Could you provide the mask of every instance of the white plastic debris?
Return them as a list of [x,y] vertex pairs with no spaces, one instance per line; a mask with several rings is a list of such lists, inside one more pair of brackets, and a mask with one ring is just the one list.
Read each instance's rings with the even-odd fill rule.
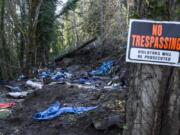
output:
[[82,85],[79,84],[75,85],[79,88],[90,89],[96,89],[96,87],[94,86],[86,85]]
[[66,82],[66,85],[71,86],[75,86],[79,88],[88,89],[97,89],[96,86],[90,85],[84,85],[73,83]]
[[108,85],[103,87],[105,88],[103,89],[113,90],[118,89],[120,85],[119,83],[108,83]]
[[43,85],[42,83],[38,82],[34,82],[30,80],[29,79],[26,83],[26,85],[36,89],[42,89]]
[[27,96],[28,94],[28,92],[10,92],[6,94],[14,98],[23,98]]
[[11,92],[7,93],[7,95],[12,97],[15,98],[24,98],[29,94],[35,92],[32,90],[27,90],[29,91],[17,92]]

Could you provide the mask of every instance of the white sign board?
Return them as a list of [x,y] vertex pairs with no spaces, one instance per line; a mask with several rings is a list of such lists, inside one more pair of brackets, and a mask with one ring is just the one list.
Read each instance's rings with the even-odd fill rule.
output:
[[149,64],[166,65],[180,67],[180,22],[175,22],[155,21],[140,20],[136,20],[132,19],[134,20],[130,20],[130,24],[128,38],[128,43],[126,55],[126,62],[141,63]]

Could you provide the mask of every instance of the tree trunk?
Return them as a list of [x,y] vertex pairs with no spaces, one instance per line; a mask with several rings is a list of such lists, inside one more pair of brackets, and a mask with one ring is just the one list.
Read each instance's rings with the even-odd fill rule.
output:
[[0,16],[1,17],[0,24],[0,57],[1,55],[0,61],[1,67],[0,65],[1,69],[1,73],[2,79],[3,79],[7,80],[8,78],[8,71],[6,63],[6,45],[5,45],[6,43],[4,33],[4,26],[5,10],[5,0],[2,0],[0,12],[1,13]]
[[75,13],[73,10],[72,12],[73,16],[72,14],[73,21],[71,22],[73,22],[72,26],[74,27],[72,27],[73,31],[74,43],[75,48],[79,43],[79,41],[77,29],[77,25]]
[[104,33],[104,1],[103,0],[99,0],[99,4],[100,8],[99,7],[100,12],[99,10],[100,14],[100,29],[101,39],[103,39]]
[[[19,52],[18,56],[19,54],[19,60],[21,69],[22,71],[25,65],[24,61],[25,51],[25,38],[23,34],[21,32],[20,34],[20,43],[19,48]],[[26,7],[26,2],[23,0],[22,0],[22,4],[20,8],[21,14],[21,20],[22,28],[25,29],[26,29],[26,22],[27,24],[26,20],[27,22]]]
[[36,60],[36,32],[38,21],[40,8],[42,4],[43,0],[31,0],[29,4],[29,11],[28,22],[29,22],[27,34],[26,43],[26,52],[25,50],[26,54],[26,62],[24,70],[24,72],[27,76],[32,77],[33,75],[32,70],[35,66]]
[[[180,102],[180,96],[179,92],[180,88],[179,84],[177,81],[180,76],[178,76],[180,72],[177,69],[168,67],[157,66],[141,65],[137,65],[133,72],[136,71],[134,75],[134,79],[131,84],[130,89],[127,105],[127,114],[128,130],[124,131],[124,135],[178,135],[179,129],[179,115],[178,117]],[[167,121],[172,123],[168,125]]]
[[[179,84],[180,76],[180,71],[179,69],[166,66],[160,66],[140,64],[133,65],[134,69],[130,72],[133,74],[133,79],[130,84],[129,93],[127,104],[127,114],[126,118],[127,124],[128,129],[124,130],[124,135],[179,135],[180,133],[180,82]],[[157,1],[150,0],[151,2],[155,2],[157,4],[164,1],[164,5],[160,5],[160,7],[147,6],[146,3],[139,0],[135,0],[134,2],[131,0],[131,5],[129,5],[129,9],[132,9],[140,15],[140,17],[145,17],[150,15],[154,19],[159,19],[166,20],[172,18],[170,11],[172,5],[168,4],[169,0],[165,0]],[[160,8],[163,12],[159,12]]]

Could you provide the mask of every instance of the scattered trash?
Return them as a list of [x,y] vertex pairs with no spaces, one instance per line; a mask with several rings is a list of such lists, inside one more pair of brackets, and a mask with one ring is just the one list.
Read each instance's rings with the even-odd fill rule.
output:
[[67,71],[58,69],[59,70],[52,71],[48,70],[44,71],[43,69],[43,71],[39,71],[38,76],[38,78],[44,78],[42,79],[49,78],[52,80],[57,81],[65,79],[71,78],[72,74],[68,73]]
[[55,73],[51,76],[52,81],[53,80],[56,81],[66,79],[71,78],[72,74],[69,73],[65,71],[59,71]]
[[104,86],[104,90],[105,89],[111,90],[120,89],[120,84],[118,83],[114,83],[111,81],[106,85],[108,86]]
[[22,75],[19,76],[17,80],[19,81],[26,80],[28,78],[26,76],[22,74]]
[[30,93],[32,93],[32,91],[29,91],[25,92],[11,92],[7,93],[7,95],[12,97],[15,98],[23,98],[28,97],[26,96]]
[[46,120],[50,120],[55,118],[65,113],[81,114],[81,113],[93,110],[97,108],[97,106],[93,107],[61,107],[60,103],[57,100],[55,103],[51,105],[48,109],[42,112],[36,113],[33,117],[34,120],[38,120],[41,121]]
[[78,88],[91,89],[97,89],[96,86],[83,85],[78,84],[76,85]]
[[82,78],[81,76],[81,78],[73,80],[72,83],[80,84],[91,85],[96,83],[96,80],[94,79],[84,78],[86,77]]
[[48,84],[50,86],[58,84],[57,82],[52,82]]
[[48,84],[50,86],[58,84],[65,84],[65,82],[64,81],[61,81],[57,82],[52,82]]
[[18,92],[22,91],[20,87],[18,86],[12,86],[6,85],[5,87],[11,90],[11,92]]
[[9,110],[7,109],[0,109],[0,119],[5,119],[11,115],[9,114],[13,113]]
[[42,89],[43,85],[42,83],[38,82],[34,82],[30,80],[29,79],[26,83],[26,85],[36,89]]
[[108,74],[108,73],[110,70],[113,64],[113,61],[106,61],[108,62],[104,62],[100,67],[95,70],[92,70],[89,74],[93,76],[102,76]]
[[65,79],[65,74],[61,72],[59,72],[55,73],[54,75],[52,75],[51,79],[57,81],[63,79]]
[[4,108],[2,109],[8,108],[14,106],[15,106],[16,103],[15,102],[12,102],[8,103],[0,103],[0,108]]
[[79,82],[80,84],[84,84],[88,85],[95,84],[95,80],[90,79],[92,80],[89,79],[81,78],[80,77]]
[[40,78],[46,78],[50,77],[50,71],[43,71],[39,73],[38,76]]
[[97,89],[96,86],[90,85],[85,85],[74,83],[72,83],[66,82],[66,85],[70,86],[74,86],[79,88],[90,89]]

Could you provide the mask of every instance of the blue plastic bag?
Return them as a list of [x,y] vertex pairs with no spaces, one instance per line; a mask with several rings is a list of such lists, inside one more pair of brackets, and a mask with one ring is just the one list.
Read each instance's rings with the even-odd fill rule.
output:
[[23,90],[18,86],[12,86],[6,85],[5,87],[11,90],[11,92],[21,92]]
[[51,79],[55,81],[66,79],[71,77],[72,75],[69,73],[63,70],[61,71],[56,72],[51,75]]
[[81,113],[89,111],[97,108],[97,106],[93,107],[61,107],[59,102],[57,100],[56,102],[49,107],[49,108],[44,111],[37,113],[33,116],[33,119],[36,120],[41,121],[46,120],[50,120],[56,118],[61,115],[65,113],[81,114]]
[[39,78],[46,78],[50,77],[50,72],[46,71],[42,71],[44,72],[39,73],[38,77],[39,75]]
[[93,76],[102,76],[108,74],[108,73],[113,65],[113,61],[106,61],[108,62],[104,62],[100,67],[95,70],[92,70],[89,74]]
[[55,81],[63,80],[64,79],[72,77],[71,76],[71,74],[63,70],[61,71],[53,71],[47,70],[49,71],[44,71],[39,73],[38,76],[40,78],[50,78]]
[[54,74],[51,76],[51,79],[56,81],[61,79],[65,79],[65,76],[62,72],[58,72]]
[[93,79],[80,78],[79,80],[79,84],[84,84],[88,85],[95,84],[95,80]]

